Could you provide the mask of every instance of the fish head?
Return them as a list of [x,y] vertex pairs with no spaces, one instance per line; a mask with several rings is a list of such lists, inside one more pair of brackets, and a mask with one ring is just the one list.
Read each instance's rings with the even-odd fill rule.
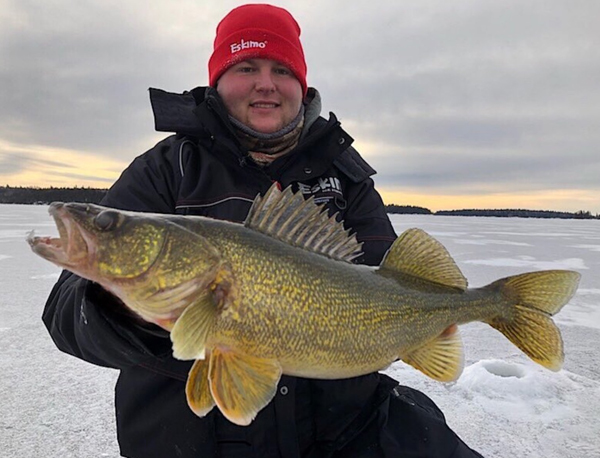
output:
[[63,268],[101,284],[138,277],[146,272],[154,263],[160,254],[166,238],[166,224],[161,219],[140,213],[130,213],[92,204],[55,202],[50,205],[49,212],[54,219],[60,237],[36,237],[32,232],[27,239],[33,251],[43,258]]

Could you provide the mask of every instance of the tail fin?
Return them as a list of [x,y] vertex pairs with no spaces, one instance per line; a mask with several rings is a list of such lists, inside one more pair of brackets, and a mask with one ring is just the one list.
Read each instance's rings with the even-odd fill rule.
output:
[[488,285],[487,288],[499,290],[503,296],[515,304],[510,319],[505,317],[494,319],[487,323],[503,334],[534,361],[551,370],[558,371],[562,366],[564,355],[562,338],[559,330],[550,317],[557,313],[574,295],[580,279],[580,274],[572,271],[558,270],[550,270],[523,274],[505,278]]

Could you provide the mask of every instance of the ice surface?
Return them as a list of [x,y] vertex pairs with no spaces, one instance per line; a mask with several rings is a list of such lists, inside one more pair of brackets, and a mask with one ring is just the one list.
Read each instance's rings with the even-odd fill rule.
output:
[[[410,227],[420,227],[439,239],[453,256],[472,286],[481,286],[502,277],[540,268],[570,268],[580,271],[582,278],[578,293],[556,318],[564,337],[566,358],[564,370],[554,373],[534,364],[502,336],[487,325],[475,323],[461,327],[466,359],[465,371],[456,383],[444,384],[434,381],[399,361],[385,371],[404,384],[422,390],[442,408],[449,423],[467,443],[487,457],[524,457],[565,458],[600,457],[600,351],[600,221],[520,219],[512,218],[447,217],[427,215],[391,215],[393,223],[399,233]],[[34,228],[40,235],[55,235],[56,231],[45,206],[0,205],[0,363],[1,412],[0,419],[0,455],[14,458],[119,457],[115,433],[113,395],[117,372],[93,366],[59,352],[50,339],[40,319],[45,301],[60,271],[32,253],[25,241],[26,234]]]
[[574,270],[582,270],[587,269],[583,260],[579,258],[562,259],[547,261],[542,261],[526,256],[519,256],[515,258],[499,258],[476,260],[472,260],[464,261],[465,264],[470,264],[488,266],[513,267],[521,267],[533,270],[569,269]]

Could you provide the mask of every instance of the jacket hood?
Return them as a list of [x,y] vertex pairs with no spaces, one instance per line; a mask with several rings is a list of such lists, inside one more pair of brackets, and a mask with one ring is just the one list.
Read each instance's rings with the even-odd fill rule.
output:
[[[222,105],[215,89],[208,87],[199,87],[182,93],[174,93],[154,88],[149,89],[150,100],[154,116],[155,126],[155,131],[202,136],[206,133],[206,129],[198,116],[198,111],[202,105],[206,109],[209,99],[216,99],[215,105]],[[225,112],[224,106],[221,111]]]
[[[202,136],[213,131],[216,126],[211,125],[215,120],[233,133],[228,113],[216,89],[212,87],[198,87],[182,93],[173,93],[154,88],[149,89],[150,100],[154,116],[156,130],[162,132],[170,132],[198,136]],[[305,98],[305,125],[303,137],[320,115],[321,111],[321,98],[319,93],[315,88],[310,88]]]

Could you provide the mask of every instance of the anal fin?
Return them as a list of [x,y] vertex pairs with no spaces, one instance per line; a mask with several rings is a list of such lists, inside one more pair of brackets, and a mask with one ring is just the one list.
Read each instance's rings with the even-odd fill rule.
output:
[[210,353],[210,372],[209,376],[211,392],[215,403],[226,418],[235,424],[244,426],[249,424],[256,417],[257,413],[269,403],[276,394],[277,385],[281,375],[281,367],[276,360],[256,357],[239,353],[229,349],[216,346]]
[[432,378],[439,381],[447,382],[456,380],[462,372],[464,364],[463,345],[456,325],[452,325],[432,341],[402,357],[402,360]]

